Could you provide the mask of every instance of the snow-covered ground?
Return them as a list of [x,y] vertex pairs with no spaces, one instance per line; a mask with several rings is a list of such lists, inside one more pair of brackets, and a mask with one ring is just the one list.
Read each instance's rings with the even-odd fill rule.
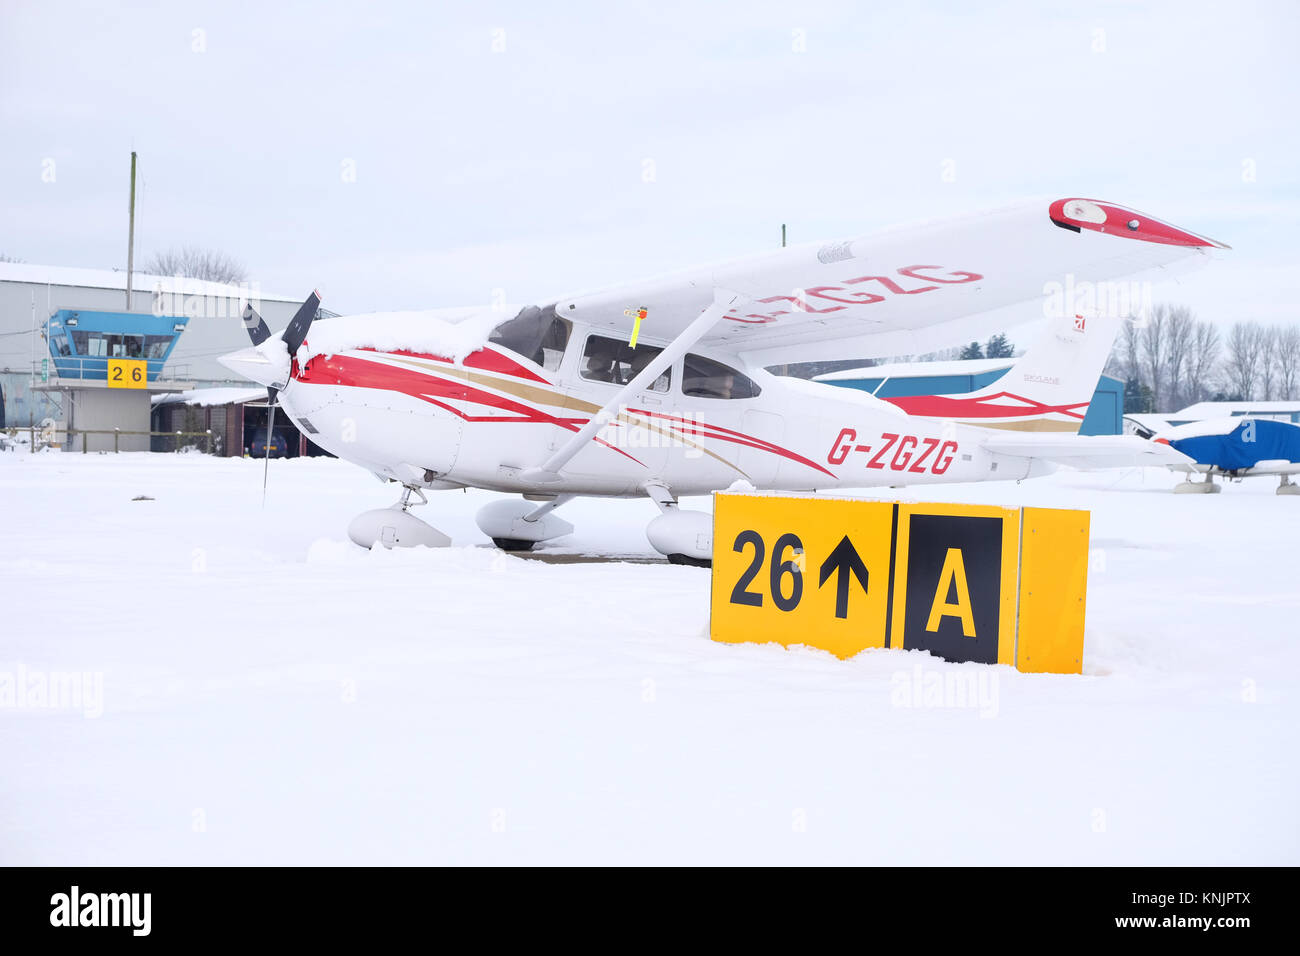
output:
[[[1078,507],[1092,510],[1092,555],[1084,677],[1042,676],[939,661],[919,652],[872,651],[844,663],[816,650],[715,644],[708,639],[708,571],[656,563],[552,564],[506,556],[486,545],[471,517],[487,493],[438,493],[420,514],[453,536],[453,549],[366,553],[348,544],[343,530],[353,514],[396,498],[367,474],[336,460],[272,461],[268,506],[261,508],[261,463],[190,455],[0,454],[0,862],[54,864],[418,862],[1299,864],[1300,595],[1295,562],[1300,500],[1275,496],[1267,478],[1230,486],[1220,496],[1173,496],[1167,472],[1065,473],[1034,481],[867,494],[937,500]],[[555,550],[645,556],[650,502],[581,500],[562,512],[578,529]],[[905,706],[912,688],[933,676],[962,678],[978,690],[968,706]],[[32,701],[31,689],[61,679],[63,700]]]

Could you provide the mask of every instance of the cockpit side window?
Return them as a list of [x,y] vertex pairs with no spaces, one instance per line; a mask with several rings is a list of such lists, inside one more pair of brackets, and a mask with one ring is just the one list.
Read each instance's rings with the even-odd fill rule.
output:
[[558,370],[571,333],[571,322],[556,315],[554,306],[540,307],[530,306],[524,308],[514,317],[496,327],[489,336],[489,342],[514,352],[553,372]]
[[[620,385],[625,385],[644,369],[663,349],[642,344],[634,348],[626,341],[593,334],[587,337],[579,373],[584,379]],[[654,392],[668,392],[671,381],[671,370],[665,370],[647,389]]]
[[718,399],[743,399],[757,397],[761,392],[760,387],[746,375],[719,362],[694,354],[687,354],[684,361],[682,389],[685,396]]

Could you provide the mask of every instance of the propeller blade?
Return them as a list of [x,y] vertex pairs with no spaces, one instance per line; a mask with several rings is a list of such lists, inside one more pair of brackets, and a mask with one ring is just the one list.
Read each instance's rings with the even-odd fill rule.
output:
[[257,346],[270,337],[270,331],[264,319],[253,308],[251,304],[246,304],[243,314],[243,323],[249,335],[253,345]]
[[273,429],[274,418],[278,393],[278,388],[268,387],[268,417],[266,438],[264,442],[264,463],[263,506],[265,508],[269,471],[269,460]]
[[[270,338],[271,334],[264,320],[251,305],[247,304],[243,313],[243,322],[254,347],[219,358],[223,365],[256,381],[268,381],[268,367],[272,376],[277,373],[257,347]],[[299,308],[281,336],[291,359],[305,340],[309,329],[317,314],[321,300],[319,292],[314,291]],[[267,427],[264,445],[263,507],[265,507],[269,478],[269,462],[279,388],[268,384]],[[269,381],[280,381],[277,377]],[[283,374],[288,369],[280,369]]]
[[322,299],[317,291],[313,291],[298,310],[283,334],[283,339],[291,357],[295,355],[307,336],[308,330],[317,313]]

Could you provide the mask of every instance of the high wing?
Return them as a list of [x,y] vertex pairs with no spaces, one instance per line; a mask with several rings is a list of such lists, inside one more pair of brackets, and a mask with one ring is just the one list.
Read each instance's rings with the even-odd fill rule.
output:
[[556,313],[629,335],[638,309],[646,310],[640,333],[664,340],[674,339],[714,301],[715,291],[738,294],[735,303],[699,342],[741,355],[755,365],[843,357],[847,348],[861,355],[905,354],[935,347],[923,334],[956,321],[1043,299],[1046,282],[1080,283],[1108,281],[1202,257],[1222,244],[1117,205],[1086,199],[1060,199],[1023,204],[1009,209],[890,230],[862,238],[802,245],[557,300]]
[[984,441],[982,446],[993,452],[1049,462],[1082,469],[1122,467],[1126,465],[1141,466],[1165,466],[1173,468],[1186,468],[1195,463],[1193,459],[1166,444],[1154,442],[1131,435],[1099,436],[1056,436],[1035,434],[1005,438],[994,436]]

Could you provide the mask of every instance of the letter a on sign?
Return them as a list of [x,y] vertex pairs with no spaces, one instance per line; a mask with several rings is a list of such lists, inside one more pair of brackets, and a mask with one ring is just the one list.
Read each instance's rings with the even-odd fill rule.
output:
[[891,646],[927,651],[947,660],[997,664],[1004,631],[1010,636],[1008,648],[1014,646],[1015,602],[1015,549],[1019,541],[1018,512],[989,506],[951,505],[899,505],[898,575],[906,585],[904,593],[895,595],[895,608],[901,603],[903,615],[891,631]]
[[[948,548],[926,626],[928,632],[937,632],[942,619],[948,615],[960,618],[963,636],[972,638],[977,637],[976,633],[967,578],[962,553],[959,548]],[[955,586],[956,591],[955,602],[948,602],[948,595]]]

